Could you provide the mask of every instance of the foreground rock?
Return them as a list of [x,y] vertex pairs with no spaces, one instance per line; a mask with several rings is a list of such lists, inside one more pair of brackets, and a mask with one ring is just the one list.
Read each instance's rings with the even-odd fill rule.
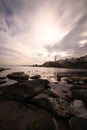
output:
[[23,72],[16,72],[12,73],[7,75],[7,76],[9,79],[22,80],[28,80],[29,79],[29,75],[28,75]]
[[52,114],[50,114],[44,110],[38,107],[31,105],[27,107],[29,108],[27,108],[23,106],[19,106],[22,105],[16,102],[10,101],[0,101],[0,130],[59,130],[55,128],[59,127],[57,125],[57,124],[56,120],[50,115]]
[[33,102],[37,104],[43,108],[44,108],[53,113],[54,115],[62,117],[69,117],[70,115],[69,107],[69,103],[66,101],[62,99],[56,98],[54,98],[45,94],[42,94],[38,95],[32,99],[32,103]]
[[77,117],[70,119],[69,123],[71,128],[71,130],[87,130],[87,118]]
[[3,97],[3,99],[7,99],[15,101],[22,101],[23,99],[28,100],[29,100],[33,97],[40,93],[45,91],[46,89],[45,85],[47,84],[47,80],[40,80],[30,81],[24,80],[20,80],[20,81],[12,85],[4,86],[5,87],[0,87],[0,91],[2,91],[2,93],[1,97]]
[[79,117],[83,117],[81,116],[87,114],[87,110],[83,101],[81,100],[75,100],[71,103],[70,107],[71,113],[76,116]]
[[87,89],[87,85],[74,85],[73,84],[72,89]]
[[71,91],[73,92],[71,94],[72,96],[71,95],[72,99],[76,99],[83,100],[87,108],[87,89],[72,89]]
[[0,85],[6,83],[6,81],[2,80],[0,80]]

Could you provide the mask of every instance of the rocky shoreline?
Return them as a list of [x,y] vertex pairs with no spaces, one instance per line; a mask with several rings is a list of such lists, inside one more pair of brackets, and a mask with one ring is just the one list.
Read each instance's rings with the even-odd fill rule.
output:
[[[8,74],[6,78],[12,79],[17,81],[15,84],[2,86],[0,88],[0,116],[1,114],[0,120],[0,124],[1,130],[49,130],[77,130],[76,128],[78,127],[79,123],[79,121],[81,125],[81,120],[87,120],[87,116],[84,117],[84,115],[87,115],[87,73],[79,73],[74,72],[70,73],[58,73],[57,76],[58,82],[60,82],[61,78],[65,78],[65,82],[70,85],[71,96],[67,96],[67,98],[62,98],[59,94],[52,91],[48,80],[44,79],[41,79],[40,75],[36,75],[32,77],[29,77],[29,75],[24,73],[25,72],[17,72],[9,74]],[[78,129],[81,130],[83,129],[86,130],[87,126],[85,122],[85,127],[84,129],[84,124],[83,126]],[[3,78],[0,78],[0,81],[3,81]],[[63,91],[63,93],[67,93],[67,91]],[[9,117],[8,115],[7,113],[9,113]],[[55,84],[58,85],[60,84]],[[81,119],[78,118],[80,117]],[[75,119],[76,121],[73,120]]]

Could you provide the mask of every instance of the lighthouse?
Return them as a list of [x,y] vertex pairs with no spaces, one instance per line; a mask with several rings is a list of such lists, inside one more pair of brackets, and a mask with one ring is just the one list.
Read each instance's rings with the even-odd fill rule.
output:
[[55,54],[54,61],[55,61],[55,63],[57,58]]

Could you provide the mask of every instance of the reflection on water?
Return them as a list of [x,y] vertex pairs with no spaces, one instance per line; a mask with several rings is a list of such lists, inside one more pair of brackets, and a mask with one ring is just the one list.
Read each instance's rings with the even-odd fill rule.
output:
[[[41,78],[46,79],[47,79],[51,82],[56,82],[57,80],[57,73],[62,72],[78,71],[87,71],[87,70],[83,70],[77,69],[79,70],[74,69],[70,69],[58,68],[53,68],[39,67],[34,67],[20,66],[0,66],[6,68],[10,68],[10,70],[5,70],[7,71],[0,72],[0,77],[3,77],[4,75],[4,77],[8,74],[13,72],[17,72],[22,71],[29,75],[29,76],[33,76],[39,74],[37,75],[41,75]],[[12,81],[8,79],[6,79],[7,81],[7,83],[11,83],[12,82],[13,84],[13,81]]]

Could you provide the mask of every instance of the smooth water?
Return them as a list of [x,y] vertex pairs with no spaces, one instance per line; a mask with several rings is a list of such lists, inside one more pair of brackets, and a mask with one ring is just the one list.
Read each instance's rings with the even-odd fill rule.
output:
[[[51,82],[52,80],[53,82],[56,81],[56,77],[57,73],[63,72],[67,72],[78,71],[76,72],[81,71],[87,71],[87,70],[82,69],[84,70],[80,69],[71,69],[59,68],[55,68],[41,67],[35,67],[21,66],[0,66],[0,67],[5,68],[9,68],[11,69],[0,72],[0,77],[6,76],[8,74],[13,72],[17,72],[21,71],[24,72],[30,76],[30,77],[35,75],[39,75],[42,77],[40,78],[47,79]],[[7,77],[6,82],[7,80],[7,84],[14,83],[14,81],[13,80],[9,80]]]

